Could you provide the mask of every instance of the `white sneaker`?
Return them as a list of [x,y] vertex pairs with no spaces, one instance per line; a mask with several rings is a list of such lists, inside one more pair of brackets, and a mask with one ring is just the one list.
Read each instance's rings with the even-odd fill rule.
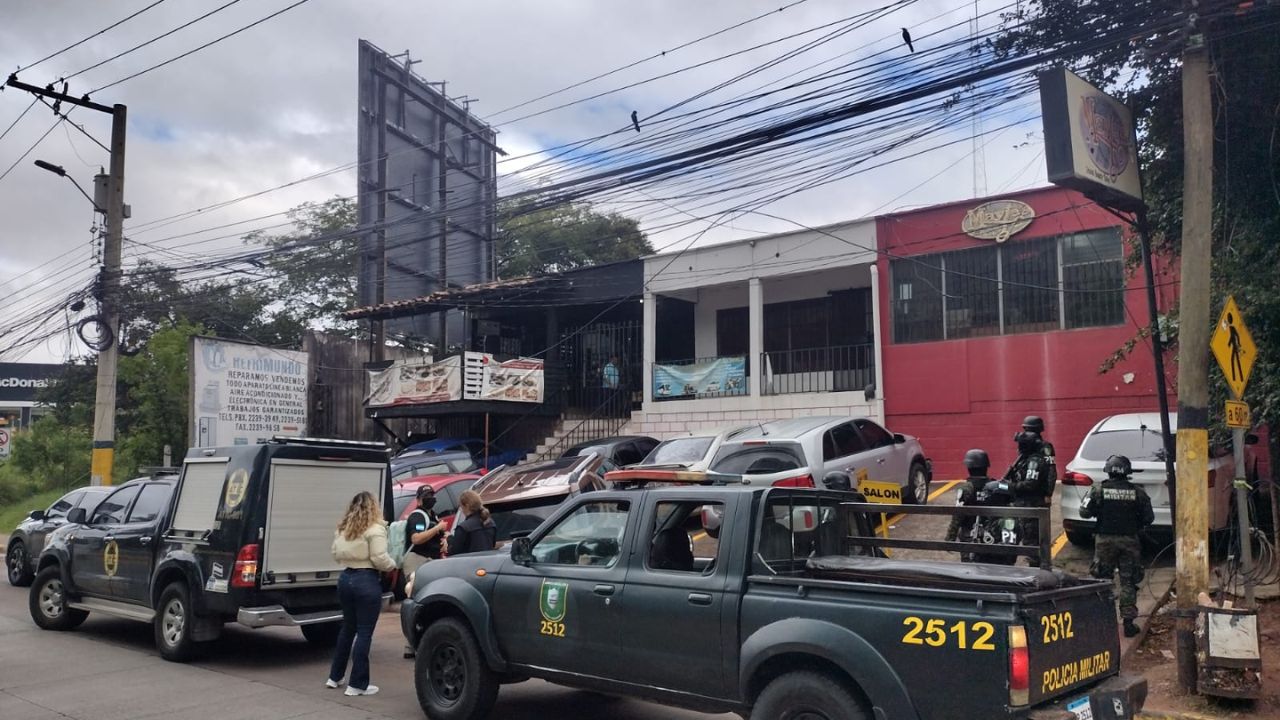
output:
[[352,687],[347,688],[344,693],[345,696],[355,696],[372,695],[379,692],[379,688],[375,685],[370,684],[363,690]]
[[325,687],[330,688],[336,688],[340,687],[343,683],[341,680],[337,681],[330,679],[326,679],[325,683]]

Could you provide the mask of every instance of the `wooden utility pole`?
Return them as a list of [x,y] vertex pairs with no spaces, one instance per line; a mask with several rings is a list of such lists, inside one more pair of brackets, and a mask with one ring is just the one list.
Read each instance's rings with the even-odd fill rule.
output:
[[1178,396],[1176,527],[1176,588],[1179,613],[1176,628],[1178,682],[1185,691],[1194,692],[1197,685],[1193,612],[1198,594],[1207,590],[1209,563],[1207,506],[1208,448],[1208,375],[1210,328],[1210,271],[1212,258],[1213,156],[1213,124],[1208,54],[1202,28],[1194,24],[1197,2],[1187,0],[1192,19],[1183,56],[1182,78],[1184,149],[1184,187],[1181,250]]

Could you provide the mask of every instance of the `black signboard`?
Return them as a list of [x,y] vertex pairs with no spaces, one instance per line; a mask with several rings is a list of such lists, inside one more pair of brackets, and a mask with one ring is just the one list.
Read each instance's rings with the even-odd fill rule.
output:
[[37,398],[37,393],[62,374],[67,366],[59,364],[27,363],[0,363],[0,402],[34,402]]

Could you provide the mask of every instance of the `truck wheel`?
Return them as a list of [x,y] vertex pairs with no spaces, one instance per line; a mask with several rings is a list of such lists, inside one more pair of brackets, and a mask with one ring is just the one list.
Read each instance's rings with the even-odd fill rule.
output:
[[334,647],[341,628],[341,622],[327,622],[304,625],[301,626],[301,631],[305,639],[311,644],[330,648]]
[[184,662],[195,656],[196,644],[192,635],[195,623],[194,610],[186,583],[178,581],[170,584],[162,591],[153,623],[156,646],[164,659],[174,662]]
[[434,720],[479,720],[488,716],[496,700],[499,687],[499,678],[489,668],[475,638],[467,626],[456,618],[446,618],[432,623],[426,630],[418,646],[415,663],[415,686],[420,705],[426,715]]
[[58,631],[70,630],[80,625],[88,617],[88,612],[67,607],[67,596],[60,569],[57,565],[51,565],[38,573],[29,593],[29,611],[35,623],[42,629]]
[[907,484],[903,489],[902,502],[906,504],[927,504],[930,484],[929,477],[924,464],[915,460],[910,467]]
[[751,720],[869,720],[870,716],[863,706],[862,701],[840,682],[826,675],[811,671],[795,671],[781,675],[768,684],[757,700],[750,716]]
[[25,587],[30,585],[35,577],[31,569],[30,559],[26,551],[24,542],[11,542],[6,551],[6,561],[8,580],[11,585],[17,587]]

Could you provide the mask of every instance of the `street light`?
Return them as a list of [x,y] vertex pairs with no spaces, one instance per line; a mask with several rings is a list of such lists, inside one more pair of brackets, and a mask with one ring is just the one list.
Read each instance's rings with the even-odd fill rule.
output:
[[94,206],[95,210],[101,213],[105,213],[105,210],[96,203],[93,198],[89,196],[72,176],[68,175],[64,167],[41,160],[35,160],[34,164],[38,167],[61,177],[68,179],[90,203]]

